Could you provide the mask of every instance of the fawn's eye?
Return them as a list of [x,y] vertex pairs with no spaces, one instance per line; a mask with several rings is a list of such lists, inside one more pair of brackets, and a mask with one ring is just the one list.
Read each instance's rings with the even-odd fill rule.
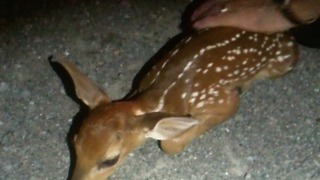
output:
[[113,166],[114,165],[118,162],[119,158],[119,155],[111,159],[107,159],[103,161],[98,164],[98,169],[100,169]]

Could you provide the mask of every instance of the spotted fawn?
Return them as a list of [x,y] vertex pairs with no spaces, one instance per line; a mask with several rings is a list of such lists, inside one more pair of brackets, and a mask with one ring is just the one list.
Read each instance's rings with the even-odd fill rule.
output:
[[149,137],[160,141],[160,145],[163,151],[169,154],[179,153],[195,138],[234,115],[238,109],[240,91],[248,88],[252,81],[263,78],[280,76],[291,70],[298,60],[298,49],[292,37],[286,33],[268,34],[249,32],[234,28],[220,27],[196,32],[180,41],[172,51],[164,55],[142,79],[135,94],[130,98],[112,102],[106,93],[105,93],[72,64],[66,61],[58,62],[68,71],[74,82],[77,96],[89,107],[90,111],[74,138],[74,145],[77,158],[72,180],[93,180],[106,179],[116,170],[125,159],[129,153],[142,144]]

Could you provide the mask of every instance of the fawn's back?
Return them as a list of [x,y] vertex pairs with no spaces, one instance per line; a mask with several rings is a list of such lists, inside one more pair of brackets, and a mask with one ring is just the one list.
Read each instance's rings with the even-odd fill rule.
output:
[[[194,109],[198,109],[207,104],[224,104],[229,102],[228,99],[224,99],[223,95],[219,95],[219,90],[230,90],[246,88],[254,79],[266,77],[276,77],[284,74],[291,69],[298,59],[298,52],[297,47],[292,38],[289,34],[280,33],[268,35],[259,33],[248,32],[233,28],[221,27],[223,28],[206,29],[187,37],[183,40],[169,53],[151,69],[141,82],[139,89],[140,94],[138,99],[142,99],[147,98],[143,104],[148,104],[149,111],[162,111],[186,114]],[[153,97],[151,103],[148,97]]]

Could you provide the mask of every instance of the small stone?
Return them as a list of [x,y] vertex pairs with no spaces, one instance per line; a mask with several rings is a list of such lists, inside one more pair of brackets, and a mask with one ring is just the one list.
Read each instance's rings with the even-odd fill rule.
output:
[[47,135],[47,132],[45,131],[41,131],[40,134],[42,136]]
[[70,54],[68,50],[65,50],[64,54],[65,56],[69,56]]
[[35,102],[34,101],[30,101],[29,103],[28,110],[30,112],[34,112],[36,109]]
[[29,90],[26,90],[22,91],[22,96],[25,98],[27,98],[31,96],[31,92]]
[[106,82],[102,85],[104,89],[107,89],[109,87],[109,83],[107,82]]
[[9,85],[5,82],[1,82],[0,85],[0,93],[3,92],[7,91],[9,89]]
[[244,177],[246,179],[251,179],[252,177],[252,175],[248,173],[246,173]]
[[16,68],[18,69],[22,67],[21,66],[20,64],[16,64],[15,67]]
[[64,95],[66,95],[65,89],[64,88],[60,88],[60,93]]
[[4,165],[4,170],[7,172],[11,172],[11,171],[13,167],[13,166],[9,164],[5,164],[7,165]]

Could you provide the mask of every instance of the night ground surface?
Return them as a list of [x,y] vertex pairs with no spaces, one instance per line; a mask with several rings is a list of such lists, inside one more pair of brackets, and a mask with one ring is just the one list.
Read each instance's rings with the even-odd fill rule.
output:
[[[63,4],[56,8],[39,9],[28,18],[17,17],[11,24],[3,20],[4,25],[0,34],[0,180],[20,180],[67,179],[70,162],[70,157],[66,139],[72,119],[79,110],[79,106],[66,94],[61,81],[47,60],[49,56],[65,55],[107,91],[114,100],[124,96],[130,89],[132,80],[142,66],[170,39],[182,31],[179,27],[182,12],[190,1],[186,0],[177,1],[137,0],[135,1],[112,1],[88,3],[74,2],[73,6]],[[112,179],[155,180],[167,180],[256,179],[288,179],[293,180],[320,179],[320,50],[301,47],[301,61],[291,73],[281,79],[261,81],[243,95],[240,109],[236,116],[197,139],[181,154],[171,157],[166,155],[159,149],[156,141],[149,141],[131,154]]]

